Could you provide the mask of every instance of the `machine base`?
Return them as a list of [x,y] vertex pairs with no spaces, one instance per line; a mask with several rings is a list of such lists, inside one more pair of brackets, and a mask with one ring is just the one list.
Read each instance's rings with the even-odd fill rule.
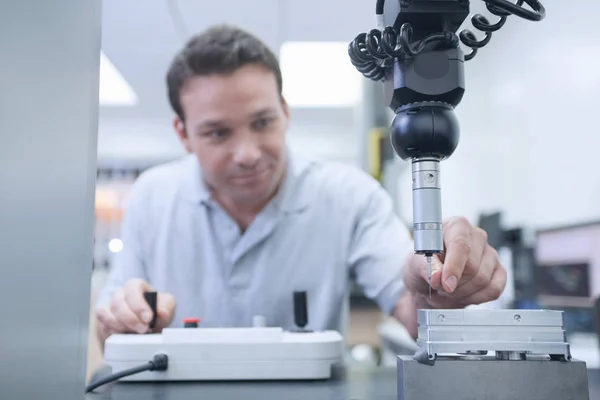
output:
[[479,356],[468,359],[463,357],[438,357],[434,365],[421,364],[411,356],[400,355],[397,360],[398,380],[398,400],[446,400],[450,399],[475,400],[589,400],[588,377],[585,363],[576,359],[568,362],[546,360],[541,358],[516,361],[512,360],[498,360],[493,356]]

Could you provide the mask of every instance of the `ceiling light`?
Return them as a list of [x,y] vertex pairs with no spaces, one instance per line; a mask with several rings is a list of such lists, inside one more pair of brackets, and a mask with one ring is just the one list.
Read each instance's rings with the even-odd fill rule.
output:
[[283,94],[290,106],[305,107],[354,107],[361,99],[361,82],[362,76],[351,63],[348,54],[348,44],[344,42],[283,42],[280,51],[280,62],[283,78]]
[[122,251],[123,249],[123,242],[119,239],[115,238],[110,241],[108,245],[110,251],[114,253],[118,253]]
[[131,106],[137,104],[138,100],[137,96],[131,87],[108,58],[101,51],[100,64],[100,76],[99,101],[101,106]]

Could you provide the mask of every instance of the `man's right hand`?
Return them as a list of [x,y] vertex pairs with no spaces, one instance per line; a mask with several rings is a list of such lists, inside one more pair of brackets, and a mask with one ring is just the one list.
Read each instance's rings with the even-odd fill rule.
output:
[[[149,332],[149,324],[153,316],[150,308],[144,297],[145,292],[155,291],[153,287],[146,281],[139,279],[133,279],[127,282],[125,286],[116,291],[109,306],[96,310],[96,317],[98,325],[98,333],[102,343],[112,334],[117,333],[139,333],[141,334]],[[168,293],[157,293],[157,316],[155,328],[151,331],[159,332],[164,328],[170,325],[174,317],[176,305],[174,297]]]

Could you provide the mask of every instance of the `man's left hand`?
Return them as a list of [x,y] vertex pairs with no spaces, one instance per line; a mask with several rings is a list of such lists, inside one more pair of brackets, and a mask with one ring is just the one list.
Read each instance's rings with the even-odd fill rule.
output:
[[473,227],[466,218],[458,217],[444,221],[443,229],[444,252],[432,258],[432,297],[429,298],[428,274],[426,261],[424,255],[415,255],[411,257],[406,270],[405,279],[408,290],[418,297],[416,302],[424,308],[463,308],[469,305],[485,303],[497,299],[504,290],[507,278],[506,269],[501,265],[497,251],[487,243],[487,233],[478,227]]

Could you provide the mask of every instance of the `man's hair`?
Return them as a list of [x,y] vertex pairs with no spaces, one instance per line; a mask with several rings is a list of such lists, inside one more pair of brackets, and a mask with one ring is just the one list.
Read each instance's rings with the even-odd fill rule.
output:
[[274,73],[280,95],[282,91],[282,77],[280,67],[276,56],[263,42],[254,35],[238,27],[226,24],[221,24],[212,27],[192,37],[181,51],[174,57],[167,74],[166,79],[169,101],[172,108],[183,122],[184,117],[180,102],[180,91],[188,79],[195,76],[203,76],[215,74],[229,74],[247,65],[260,65]]

